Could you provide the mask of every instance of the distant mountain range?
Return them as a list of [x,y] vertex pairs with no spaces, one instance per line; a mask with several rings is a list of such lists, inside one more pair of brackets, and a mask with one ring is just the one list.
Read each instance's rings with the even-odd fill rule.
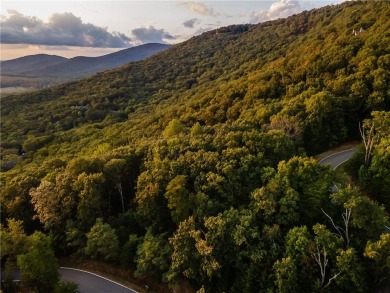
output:
[[48,67],[53,66],[57,66],[66,62],[70,60],[61,56],[42,54],[32,55],[26,56],[11,60],[1,62],[1,74],[6,75],[25,76],[25,72],[41,71]]
[[16,86],[23,86],[38,87],[50,84],[69,81],[81,78],[95,73],[124,65],[130,62],[142,60],[160,51],[167,49],[170,45],[155,43],[151,43],[143,45],[137,46],[106,55],[97,57],[75,57],[70,59],[54,55],[38,54],[1,62],[1,87]]

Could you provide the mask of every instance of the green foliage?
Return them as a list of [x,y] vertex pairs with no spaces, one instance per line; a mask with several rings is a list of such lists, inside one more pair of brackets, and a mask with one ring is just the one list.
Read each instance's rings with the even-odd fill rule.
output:
[[181,222],[175,234],[169,240],[170,245],[173,247],[172,260],[172,264],[171,266],[176,275],[181,271],[187,278],[193,279],[197,279],[200,277],[198,274],[199,263],[200,261],[199,257],[195,250],[196,240],[195,222],[193,217],[189,217],[189,218]]
[[[388,111],[375,111],[371,113],[372,119],[368,119],[364,120],[361,133],[364,134],[363,142],[358,151],[348,164],[346,170],[351,175],[357,180],[359,180],[363,188],[370,193],[371,197],[383,204],[388,212],[390,205],[390,200],[389,196],[390,188],[390,150],[388,146],[390,138],[388,129],[390,129],[390,116]],[[366,130],[370,128],[370,132]]]
[[[41,229],[37,219],[52,236],[55,249],[62,254],[83,253],[90,257],[109,260],[135,269],[137,275],[157,278],[176,286],[183,280],[206,292],[327,292],[364,291],[368,288],[376,288],[386,273],[387,239],[380,234],[388,223],[388,213],[376,201],[388,206],[389,150],[388,130],[390,53],[387,40],[389,27],[389,5],[382,1],[354,1],[302,13],[288,18],[255,25],[232,26],[205,33],[148,59],[82,80],[19,96],[8,96],[2,100],[2,158],[1,191],[2,219],[15,218],[2,231],[6,262],[14,263],[18,256],[28,254],[23,243],[26,236],[18,220],[23,220],[26,233]],[[372,118],[365,121],[367,127],[375,126],[373,150],[365,164],[363,148],[354,160],[352,168],[371,198],[352,188],[343,188],[333,195],[331,189],[337,177],[330,168],[319,165],[315,159],[305,156],[358,136],[358,124],[371,114]],[[361,26],[365,31],[357,35],[351,34]],[[33,262],[36,253],[23,260]]]
[[46,144],[50,142],[53,138],[53,136],[44,136],[38,137],[32,136],[28,136],[24,142],[23,145],[23,149],[28,152],[34,152],[41,148]]
[[77,223],[71,220],[67,222],[67,225],[65,233],[65,238],[67,246],[73,249],[71,250],[77,254],[82,254],[83,250],[86,245],[86,241],[87,241],[85,233],[81,230],[77,228]]
[[366,189],[379,201],[385,205],[385,206],[389,211],[390,205],[390,161],[390,136],[389,132],[390,126],[390,112],[373,112],[372,115],[373,116],[372,120],[366,120],[364,124],[373,125],[375,131],[374,140],[374,145],[369,166],[362,166],[359,170],[360,178]]
[[65,281],[60,281],[55,288],[54,293],[78,293],[79,291],[77,283]]
[[123,247],[121,252],[120,259],[121,264],[126,267],[134,267],[135,263],[137,248],[142,238],[134,234],[131,234],[128,240]]
[[388,221],[383,206],[378,206],[378,204],[368,198],[361,195],[353,199],[352,199],[343,205],[347,208],[351,208],[354,214],[351,221],[351,226],[359,230],[358,231],[363,234],[359,236],[363,239],[374,239],[378,237],[383,229],[383,228]]
[[295,227],[289,231],[287,235],[286,236],[286,243],[285,241],[286,249],[286,254],[295,258],[302,260],[300,261],[304,261],[304,257],[310,250],[310,238],[311,238],[306,226],[302,226],[304,227]]
[[81,224],[81,225],[86,227],[86,229],[90,228],[94,223],[94,219],[102,215],[102,200],[101,198],[102,186],[104,182],[104,177],[102,173],[97,173],[88,175],[85,173],[83,173],[78,176],[73,185],[74,189],[79,195],[79,200],[77,210],[77,217]]
[[85,249],[85,254],[94,258],[98,258],[106,260],[116,260],[118,256],[119,250],[119,245],[117,237],[114,230],[107,224],[105,224],[101,218],[97,218],[95,224],[87,234],[87,243]]
[[388,273],[390,269],[390,234],[386,233],[387,234],[381,234],[380,238],[377,242],[368,241],[367,245],[364,252],[364,256],[371,260],[373,262],[372,266],[374,271],[374,275],[377,281],[381,281],[384,280],[388,281]]
[[298,291],[297,287],[298,281],[296,274],[296,266],[293,260],[289,257],[285,258],[282,258],[282,260],[276,262],[274,266],[275,271],[276,279],[275,283],[279,292],[296,292]]
[[343,291],[354,290],[354,292],[367,292],[366,281],[364,277],[364,269],[362,263],[357,254],[356,250],[354,248],[350,248],[346,250],[340,250],[336,258],[337,264],[337,271],[340,273],[335,280],[335,282],[338,286],[337,287],[338,290]]
[[359,145],[357,148],[357,150],[354,154],[351,159],[346,162],[344,169],[348,174],[353,176],[354,178],[358,178],[359,176],[359,170],[362,164],[364,164],[364,160],[365,152],[363,145]]
[[[310,291],[316,286],[315,269],[313,257],[315,250],[312,238],[306,226],[294,227],[286,234],[284,245],[285,243],[285,257],[276,261],[273,267],[276,279],[275,285],[276,283],[279,292],[289,292],[290,290],[293,292]],[[300,282],[300,280],[304,278],[306,282]]]
[[72,189],[72,183],[74,179],[71,174],[65,172],[63,173],[56,174],[54,181],[42,180],[39,187],[30,189],[31,201],[34,205],[34,208],[37,214],[36,216],[46,228],[58,228],[62,226],[66,220],[70,218],[74,210],[76,203],[76,195]]
[[114,183],[120,195],[122,208],[122,211],[124,214],[125,210],[125,201],[123,191],[122,179],[123,173],[126,167],[126,160],[124,159],[118,159],[114,158],[107,162],[104,166],[104,171],[107,175]]
[[58,264],[51,246],[51,242],[49,237],[40,232],[35,232],[33,235],[29,236],[27,245],[29,247],[26,253],[18,255],[17,260],[18,266],[21,272],[22,278],[22,283],[33,289],[37,292],[49,292],[53,291],[59,281]]
[[337,98],[331,93],[327,91],[322,91],[315,94],[305,101],[306,111],[307,116],[305,122],[304,141],[311,143],[307,147],[310,149],[321,149],[322,145],[327,144],[331,146],[336,145],[346,139],[347,135],[347,131],[342,112],[341,100]]
[[182,132],[183,132],[184,128],[180,121],[178,119],[174,119],[172,120],[171,120],[165,129],[163,133],[166,138],[169,138]]
[[163,235],[153,235],[149,229],[145,235],[142,241],[139,245],[137,251],[137,269],[134,273],[139,276],[144,276],[145,274],[149,274],[153,276],[158,276],[167,271],[169,267],[170,260],[169,259],[171,253],[171,249],[167,241]]
[[[328,199],[333,182],[333,172],[327,167],[320,166],[315,159],[311,158],[294,157],[287,161],[280,161],[277,172],[274,178],[269,180],[267,185],[253,195],[259,204],[265,204],[269,207],[263,207],[265,213],[270,215],[275,213],[278,223],[287,225],[290,228],[299,222],[313,225],[320,218],[317,211],[325,207],[329,204]],[[280,206],[272,212],[272,206]]]
[[197,121],[191,129],[191,135],[195,137],[196,136],[204,134],[204,130],[202,126],[201,126],[199,122],[198,123]]
[[7,223],[8,227],[6,228],[1,225],[0,235],[1,243],[1,257],[2,263],[4,260],[4,271],[5,279],[11,278],[11,274],[17,267],[17,256],[23,253],[27,250],[27,236],[23,229],[23,224],[21,221],[17,221],[13,219],[8,219]]
[[[32,92],[16,97],[7,97],[2,102],[2,115],[6,136],[4,142],[30,145],[29,152],[38,152],[48,144],[61,142],[63,138],[62,131],[86,126],[90,135],[99,136],[100,128],[113,124],[124,123],[126,132],[134,132],[132,136],[153,136],[174,120],[188,126],[198,122],[202,124],[211,125],[239,120],[258,126],[270,124],[272,128],[282,130],[299,141],[300,132],[304,134],[304,143],[311,150],[322,149],[357,133],[357,123],[373,110],[386,110],[389,106],[389,96],[387,90],[389,83],[388,67],[389,51],[382,37],[386,35],[388,7],[382,2],[346,3],[336,7],[326,7],[268,24],[247,25],[244,33],[234,33],[241,26],[225,28],[212,32],[208,32],[143,61],[128,65],[124,68],[98,74],[84,80],[55,87],[36,93]],[[361,27],[366,31],[356,36],[352,35],[352,30]],[[151,123],[157,122],[161,125],[148,129]],[[138,122],[142,122],[138,129],[133,129]],[[76,142],[80,135],[72,135]]]
[[188,218],[190,210],[191,202],[190,195],[186,187],[186,176],[178,175],[168,183],[166,190],[165,196],[168,201],[168,208],[171,209],[172,220],[176,223],[179,223],[184,220]]
[[[8,218],[12,218],[23,221],[27,229],[34,229],[35,227],[31,220],[35,214],[32,206],[30,203],[30,197],[29,192],[32,187],[36,187],[39,183],[36,174],[29,174],[29,172],[25,172],[19,173],[18,171],[15,173],[10,172],[10,177],[7,176],[8,179],[7,182],[2,184],[0,200],[2,210],[3,218],[6,214]],[[5,179],[5,176],[1,178]]]
[[9,280],[13,271],[19,269],[22,276],[22,283],[29,288],[34,290],[34,292],[52,292],[59,280],[58,265],[52,247],[51,239],[42,233],[36,231],[33,235],[28,236],[24,233],[21,221],[17,221],[13,219],[8,219],[7,224],[7,228],[1,226],[0,236],[2,253],[1,252],[2,263],[4,263],[3,271],[5,280]]

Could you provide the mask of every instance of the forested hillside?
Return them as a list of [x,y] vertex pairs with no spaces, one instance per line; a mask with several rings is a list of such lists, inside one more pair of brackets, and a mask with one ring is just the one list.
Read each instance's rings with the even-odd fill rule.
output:
[[[390,246],[389,223],[389,192],[390,66],[390,5],[385,1],[356,1],[301,13],[291,17],[261,24],[232,26],[205,33],[149,58],[75,82],[28,94],[7,97],[2,100],[2,240],[2,260],[7,268],[24,265],[30,258],[23,239],[37,235],[35,241],[50,236],[56,255],[76,255],[107,260],[135,270],[137,276],[155,278],[180,291],[181,287],[201,292],[373,292],[388,282]],[[368,155],[364,149],[355,158],[350,168],[363,183],[364,193],[354,187],[345,185],[345,180],[309,156],[353,138],[360,138],[359,122],[363,133],[372,138],[372,148]],[[337,193],[331,192],[334,181],[341,187]]]

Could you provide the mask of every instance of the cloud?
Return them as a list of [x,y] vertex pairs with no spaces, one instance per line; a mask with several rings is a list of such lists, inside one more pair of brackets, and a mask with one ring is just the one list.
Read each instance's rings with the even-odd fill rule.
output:
[[280,0],[280,1],[273,3],[268,11],[262,11],[255,13],[254,12],[251,16],[250,22],[253,23],[257,23],[280,18],[284,18],[294,14],[296,14],[302,11],[303,10],[297,0]]
[[2,16],[0,22],[1,30],[0,35],[1,43],[6,44],[26,44],[56,46],[67,46],[121,48],[130,46],[130,38],[120,33],[115,32],[111,33],[107,31],[107,28],[98,27],[89,23],[83,23],[81,18],[77,17],[71,13],[56,13],[52,15],[46,23],[39,18],[24,15],[14,10],[9,10],[7,16]]
[[184,1],[186,2],[181,2],[177,4],[180,6],[182,6],[197,14],[205,16],[218,16],[219,14],[214,12],[214,10],[213,9],[208,7],[206,4],[198,2],[190,1]]
[[248,16],[248,14],[244,12],[238,12],[240,13],[232,14],[228,14],[224,13],[221,15],[225,18],[232,18],[236,17],[239,18],[243,18]]
[[157,29],[152,26],[148,26],[150,27],[145,27],[137,28],[132,30],[132,33],[137,40],[141,43],[165,43],[164,39],[172,40],[175,39],[175,38],[163,29]]
[[190,19],[184,22],[183,21],[183,26],[189,28],[193,28],[195,25],[200,23],[200,20],[196,18],[192,18],[194,19]]

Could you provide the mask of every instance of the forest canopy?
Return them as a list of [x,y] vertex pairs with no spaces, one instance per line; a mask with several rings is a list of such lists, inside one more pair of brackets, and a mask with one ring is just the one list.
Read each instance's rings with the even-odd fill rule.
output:
[[[390,128],[390,5],[385,1],[354,1],[304,12],[287,18],[254,25],[231,26],[205,33],[146,59],[78,81],[23,95],[5,97],[2,101],[1,181],[2,241],[18,244],[1,256],[7,270],[33,261],[38,250],[28,253],[23,249],[28,241],[52,246],[56,255],[75,255],[104,260],[133,269],[138,277],[148,276],[176,288],[186,285],[198,292],[373,292],[388,282],[390,246],[389,228]],[[328,166],[322,166],[311,156],[348,140],[360,139],[363,132],[372,145],[368,154],[364,138],[361,147],[348,168],[358,183],[351,185]],[[341,189],[331,192],[335,182]]]

